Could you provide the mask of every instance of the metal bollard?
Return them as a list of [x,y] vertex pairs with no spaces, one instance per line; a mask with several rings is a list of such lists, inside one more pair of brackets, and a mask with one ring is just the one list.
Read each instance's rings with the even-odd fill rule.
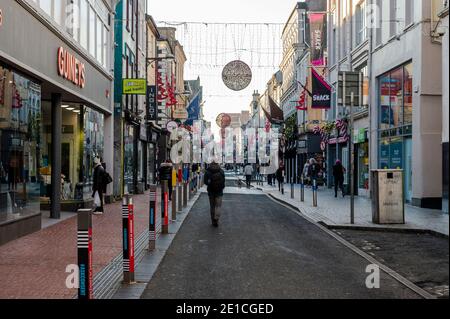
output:
[[92,255],[92,209],[78,209],[77,225],[77,248],[78,260],[79,278],[78,299],[93,299],[93,278]]
[[291,183],[291,199],[294,199],[295,198],[294,191],[294,183]]
[[183,185],[183,208],[187,207],[188,197],[188,187],[186,182],[184,182]]
[[181,212],[182,210],[182,202],[183,204],[182,197],[182,184],[179,183],[177,186],[178,198],[177,204],[178,208],[177,207],[178,212]]
[[162,222],[162,233],[164,234],[168,234],[169,230],[168,229],[169,225],[168,216],[168,181],[164,180],[163,182],[162,180],[162,194],[161,192],[162,208],[161,214]]
[[148,250],[151,251],[155,250],[156,246],[156,222],[157,192],[157,186],[155,185],[151,185],[150,188],[150,201],[149,210],[150,208],[149,215],[149,246]]
[[317,182],[314,178],[313,181],[313,187],[312,185],[313,193],[313,207],[317,207],[317,190],[318,190],[317,186]]
[[134,259],[134,209],[133,200],[130,195],[126,195],[123,199],[122,206],[122,211],[123,231],[122,229],[123,237],[123,274],[124,282],[129,284],[134,282],[134,274],[135,270]]
[[301,178],[300,193],[301,202],[304,202],[304,192],[305,188],[303,175]]
[[179,199],[177,197],[176,186],[177,185],[173,186],[172,195],[172,220],[175,221],[176,221],[177,217],[177,202]]

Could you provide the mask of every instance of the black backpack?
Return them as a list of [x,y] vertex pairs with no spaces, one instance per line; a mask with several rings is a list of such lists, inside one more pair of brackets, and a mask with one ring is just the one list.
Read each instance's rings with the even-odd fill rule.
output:
[[105,170],[103,176],[103,181],[105,185],[106,185],[110,184],[113,180],[109,173]]
[[216,171],[218,172],[211,173],[209,187],[210,191],[214,193],[218,193],[222,191],[225,187],[225,181],[224,177],[220,171]]

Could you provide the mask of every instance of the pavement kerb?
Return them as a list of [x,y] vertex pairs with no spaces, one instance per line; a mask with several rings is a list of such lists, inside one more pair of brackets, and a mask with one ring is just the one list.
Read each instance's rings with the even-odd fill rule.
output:
[[[438,237],[449,239],[449,235],[438,232],[434,230],[421,228],[395,227],[391,226],[385,227],[379,225],[375,226],[363,225],[357,225],[328,223],[322,220],[313,222],[319,223],[323,226],[329,229],[343,229],[356,230],[369,231],[386,232],[405,233],[428,234]],[[262,191],[273,199],[288,206],[293,209],[298,211],[305,215],[297,206],[291,204],[284,200],[273,195],[269,193],[264,192],[264,190],[260,188],[256,188]]]
[[298,207],[293,206],[286,203],[282,200],[277,198],[270,194],[265,193],[269,198],[294,212],[325,232],[339,242],[350,249],[355,253],[359,255],[366,260],[372,264],[376,264],[382,270],[387,274],[402,284],[407,287],[420,296],[425,299],[437,299],[437,297],[432,295],[428,292],[413,283],[387,266],[381,263],[373,257],[363,251],[326,227],[319,223],[313,220],[301,212]]

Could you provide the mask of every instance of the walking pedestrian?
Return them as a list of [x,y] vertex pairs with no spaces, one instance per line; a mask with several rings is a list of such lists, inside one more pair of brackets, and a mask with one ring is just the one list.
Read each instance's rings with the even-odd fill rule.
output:
[[340,188],[342,192],[342,196],[345,197],[344,186],[343,188],[344,176],[346,170],[339,159],[338,159],[333,167],[334,186],[335,194],[335,198],[337,198],[338,188]]
[[108,185],[112,180],[108,173],[106,171],[104,167],[101,163],[101,159],[99,157],[95,157],[94,160],[93,183],[93,192],[92,196],[94,199],[95,209],[93,213],[95,215],[99,215],[103,214],[104,210],[104,195],[106,192],[107,183]]
[[304,183],[307,185],[309,184],[308,181],[309,163],[309,161],[307,161],[304,165],[302,174],[304,179]]
[[311,158],[309,162],[308,171],[308,175],[310,179],[311,185],[313,185],[315,180],[317,183],[318,175],[319,177],[320,168],[319,164],[317,162],[314,158]]
[[280,165],[276,172],[276,177],[278,184],[279,191],[281,191],[281,186],[284,181],[283,170],[285,169],[281,166]]
[[253,173],[253,168],[251,164],[249,163],[248,162],[244,168],[244,175],[246,176],[246,180],[247,188],[250,188],[251,186],[251,181]]
[[204,178],[204,182],[207,187],[208,194],[210,203],[210,207],[211,221],[214,227],[219,227],[220,209],[222,205],[223,191],[225,187],[225,175],[219,164],[213,162],[206,171]]
[[160,181],[167,181],[169,194],[169,201],[171,201],[173,188],[172,185],[172,177],[173,165],[172,163],[169,159],[162,163],[159,169],[159,177]]

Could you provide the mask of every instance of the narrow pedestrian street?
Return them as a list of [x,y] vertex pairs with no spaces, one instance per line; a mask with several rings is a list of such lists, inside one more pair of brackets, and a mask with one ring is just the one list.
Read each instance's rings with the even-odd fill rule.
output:
[[206,194],[202,194],[176,237],[154,276],[143,293],[142,298],[205,299],[222,299],[285,298],[289,299],[308,298],[418,298],[421,297],[385,273],[381,274],[380,289],[367,289],[365,282],[367,277],[366,268],[370,263],[292,210],[277,203],[262,193],[257,194],[252,190],[230,187],[224,196],[221,221],[218,229],[211,227],[209,215],[209,202]]

